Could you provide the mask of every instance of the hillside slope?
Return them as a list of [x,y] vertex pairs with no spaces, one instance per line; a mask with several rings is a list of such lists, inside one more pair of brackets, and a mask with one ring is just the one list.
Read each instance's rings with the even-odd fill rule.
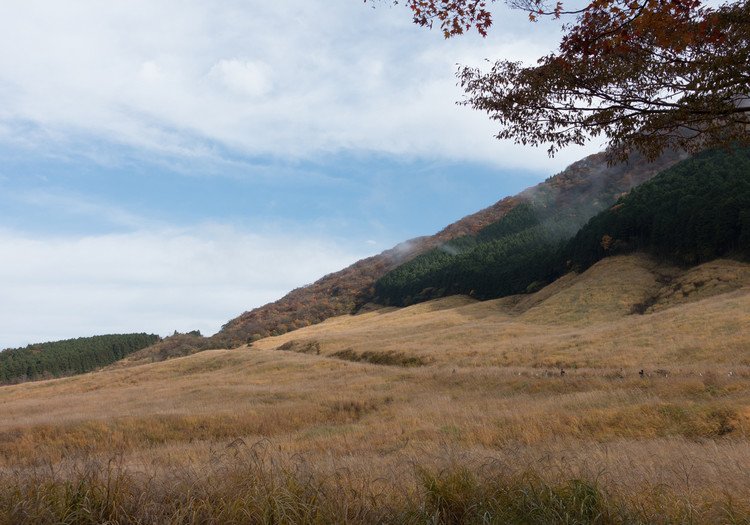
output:
[[418,256],[385,275],[375,283],[376,301],[388,305],[402,306],[446,295],[467,294],[480,299],[490,299],[534,290],[574,269],[582,270],[608,255],[643,250],[681,265],[696,264],[720,257],[750,257],[750,149],[706,151],[677,163],[618,199],[615,205],[602,210],[592,218],[589,207],[557,205],[548,206],[548,198],[538,191],[524,204],[517,206],[501,219],[473,236],[456,239]]
[[385,274],[407,261],[445,242],[462,236],[474,234],[502,218],[521,203],[532,201],[554,208],[563,216],[567,214],[579,216],[584,213],[590,216],[612,204],[618,196],[645,181],[685,157],[682,153],[671,152],[651,164],[636,158],[625,164],[607,166],[605,153],[595,154],[575,163],[559,174],[515,196],[506,198],[487,208],[453,223],[433,236],[412,239],[380,254],[360,261],[338,272],[328,275],[308,286],[294,290],[279,300],[247,312],[228,322],[214,338],[214,346],[233,346],[266,336],[284,333],[297,328],[320,322],[330,317],[350,313],[374,298],[374,283]]
[[252,348],[309,351],[324,356],[400,355],[418,359],[421,363],[463,366],[596,367],[639,367],[670,368],[697,364],[705,359],[715,363],[750,364],[750,265],[732,260],[718,260],[689,269],[662,264],[643,254],[605,258],[580,275],[570,274],[535,293],[479,302],[465,296],[452,296],[400,309],[391,308],[359,315],[337,317],[320,324],[254,343]]
[[598,214],[570,240],[562,251],[562,259],[580,270],[609,255],[641,250],[681,265],[693,265],[726,256],[750,257],[750,149],[738,148],[731,151],[719,150],[705,151],[676,165],[636,188],[617,202],[615,206]]

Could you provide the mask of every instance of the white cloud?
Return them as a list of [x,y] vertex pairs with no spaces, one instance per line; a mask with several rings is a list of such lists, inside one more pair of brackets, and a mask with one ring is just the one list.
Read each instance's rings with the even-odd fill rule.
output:
[[279,2],[237,0],[215,3],[198,0],[133,0],[52,2],[41,0],[0,4],[0,122],[31,122],[64,135],[80,133],[173,155],[200,155],[206,141],[215,142],[246,155],[306,157],[344,150],[366,150],[390,154],[484,161],[500,165],[555,170],[584,153],[575,148],[556,161],[549,161],[544,153],[497,142],[491,136],[496,130],[486,117],[454,104],[462,95],[454,77],[456,62],[478,64],[483,59],[503,56],[531,60],[555,44],[556,33],[527,23],[516,13],[500,10],[497,26],[488,40],[469,37],[444,41],[438,32],[428,32],[413,26],[404,7],[371,9],[357,0],[287,0]]
[[142,64],[140,70],[139,75],[145,83],[154,84],[158,84],[163,78],[163,72],[161,68],[154,61],[148,60]]
[[209,75],[219,79],[222,84],[228,89],[233,92],[240,95],[246,95],[252,97],[259,97],[268,94],[272,86],[269,68],[265,63],[254,61],[248,61],[236,59],[223,59],[211,68]]
[[188,230],[141,231],[129,234],[73,237],[40,238],[13,231],[0,231],[0,239],[5,255],[0,260],[0,337],[0,348],[23,345],[34,342],[96,334],[144,331],[168,335],[174,330],[184,331],[198,329],[205,334],[215,333],[222,324],[245,310],[277,299],[293,288],[313,281],[323,275],[342,268],[367,254],[326,239],[242,232],[226,226],[204,226]]

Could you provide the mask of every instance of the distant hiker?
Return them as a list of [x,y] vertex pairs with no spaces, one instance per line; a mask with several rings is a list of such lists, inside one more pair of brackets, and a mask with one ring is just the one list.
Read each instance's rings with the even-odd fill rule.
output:
[[639,376],[642,378],[644,378],[645,374],[643,369],[641,369],[639,373]]
[[563,376],[565,376],[565,371],[564,369],[560,369],[560,374],[561,378]]

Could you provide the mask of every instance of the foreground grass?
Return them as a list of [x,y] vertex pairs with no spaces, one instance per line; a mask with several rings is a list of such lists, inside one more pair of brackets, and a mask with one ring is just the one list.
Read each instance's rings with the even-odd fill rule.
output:
[[204,468],[183,467],[147,472],[122,465],[122,458],[80,461],[57,466],[0,474],[0,523],[140,524],[257,523],[426,523],[441,524],[468,523],[529,524],[750,523],[748,503],[725,495],[689,494],[661,484],[643,488],[646,492],[630,492],[609,488],[593,475],[566,479],[531,470],[519,472],[505,470],[501,464],[489,461],[482,463],[468,460],[429,465],[413,463],[402,464],[386,478],[365,479],[342,467],[334,469],[308,462],[303,456],[288,457],[272,452],[271,442],[261,442],[251,446],[236,442]]
[[750,491],[750,371],[744,367],[639,372],[634,370],[574,369],[561,376],[557,369],[488,367],[454,368],[436,366],[408,367],[367,363],[275,350],[212,351],[171,362],[0,389],[4,417],[0,422],[0,523],[707,523],[750,523],[747,504]]
[[0,421],[0,523],[707,523],[750,523],[747,504],[750,491],[750,372],[746,368],[651,371],[642,377],[635,370],[577,369],[566,372],[541,368],[450,368],[435,366],[407,367],[357,362],[275,350],[209,352],[167,363],[0,389],[0,402],[7,417]]

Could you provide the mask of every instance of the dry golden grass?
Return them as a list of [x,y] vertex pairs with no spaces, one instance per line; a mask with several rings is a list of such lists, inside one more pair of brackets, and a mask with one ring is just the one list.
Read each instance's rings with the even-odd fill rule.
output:
[[[733,261],[715,261],[682,273],[676,268],[660,266],[641,255],[606,259],[580,276],[568,275],[534,295],[479,302],[463,297],[451,297],[398,310],[386,309],[357,316],[340,317],[281,336],[258,341],[253,348],[272,349],[290,341],[314,341],[320,344],[322,356],[350,348],[355,351],[404,352],[447,366],[497,366],[629,368],[633,369],[708,366],[750,366],[750,271],[747,266]],[[630,315],[636,306],[651,301],[648,315]],[[688,294],[673,292],[697,281],[705,284]]]
[[[117,522],[444,522],[480,522],[489,515],[495,522],[644,523],[690,523],[747,522],[750,467],[750,277],[746,266],[723,260],[685,272],[635,256],[608,259],[581,276],[569,276],[534,295],[479,303],[462,296],[400,309],[388,309],[335,319],[234,350],[213,350],[165,362],[118,368],[76,377],[0,388],[0,487],[0,521],[77,522],[82,517],[69,509]],[[635,305],[647,302],[646,315],[630,314]],[[125,488],[110,491],[113,478]]]

